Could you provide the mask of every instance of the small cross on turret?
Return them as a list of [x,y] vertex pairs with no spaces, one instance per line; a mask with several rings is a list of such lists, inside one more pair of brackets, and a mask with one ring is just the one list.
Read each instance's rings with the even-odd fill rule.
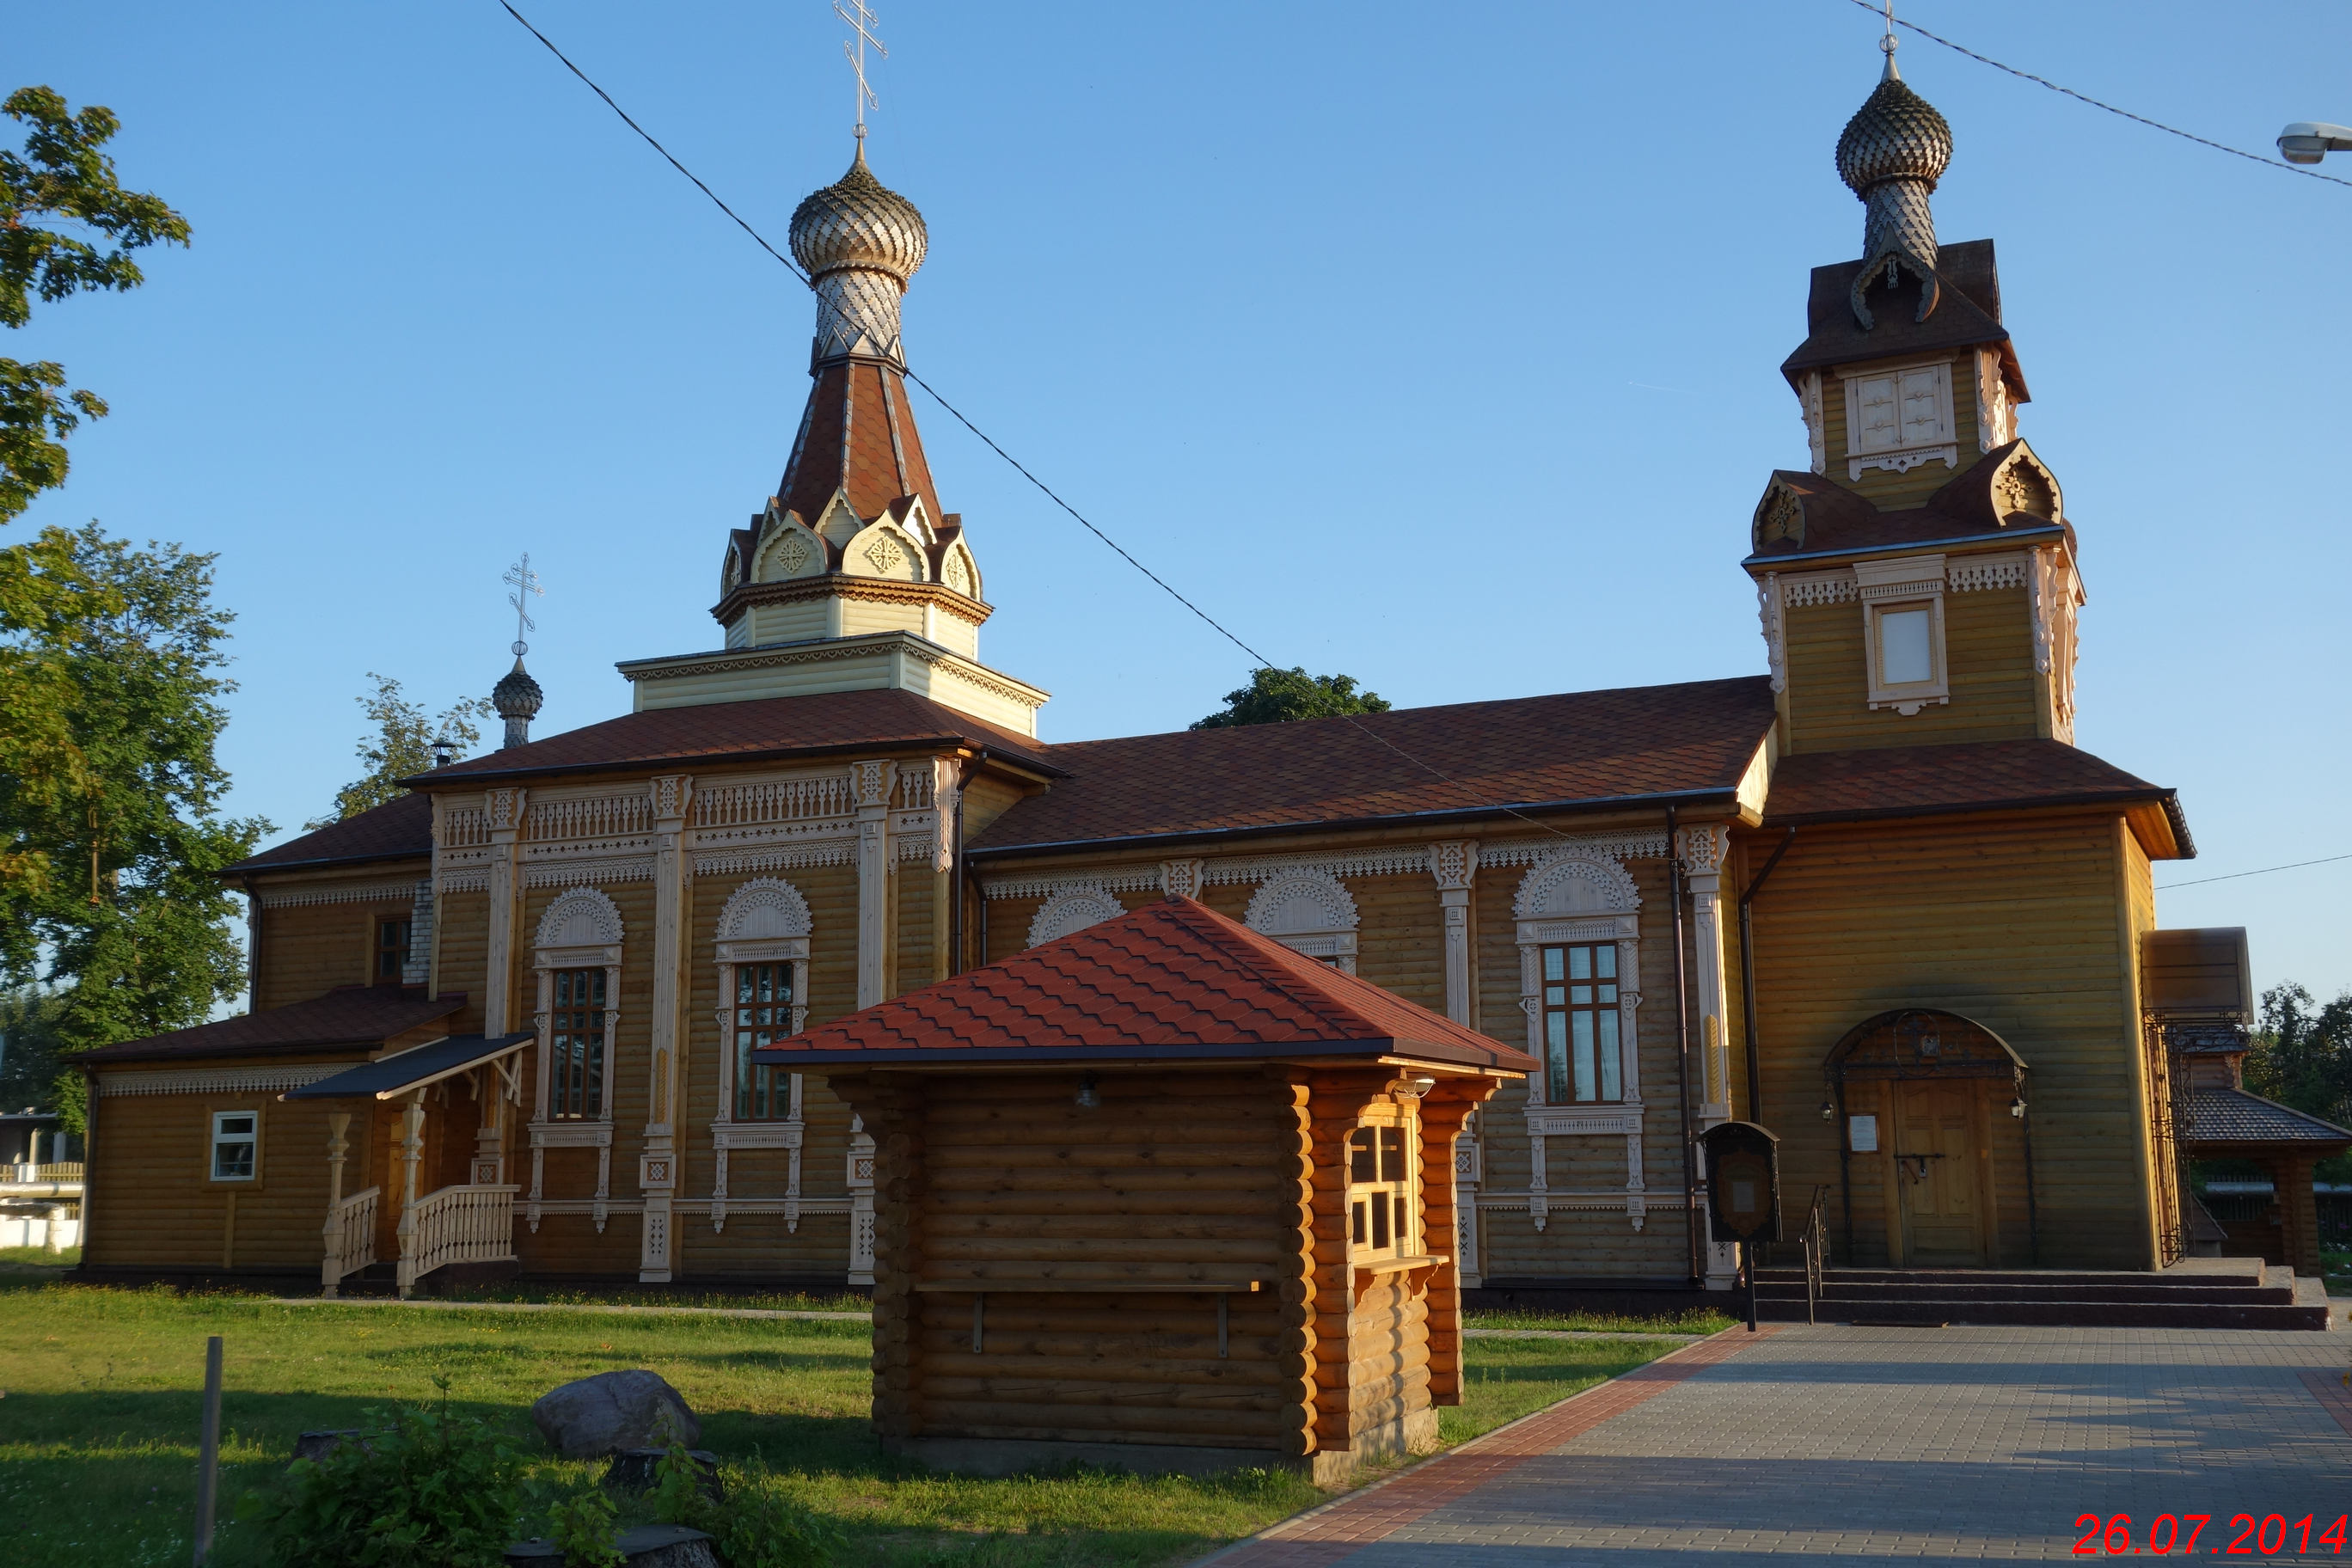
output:
[[528,609],[529,600],[545,594],[538,574],[530,569],[527,552],[500,579],[514,589],[508,600],[517,615],[517,636],[510,648],[516,659],[511,670],[499,681],[492,693],[493,705],[506,724],[501,750],[529,743],[529,724],[544,701],[542,689],[525,669],[522,658],[528,649],[526,635],[537,626]]

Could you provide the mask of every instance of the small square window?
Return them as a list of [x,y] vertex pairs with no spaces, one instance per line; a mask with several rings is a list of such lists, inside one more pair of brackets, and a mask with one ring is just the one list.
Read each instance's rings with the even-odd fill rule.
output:
[[211,1179],[217,1182],[240,1182],[255,1180],[257,1166],[258,1113],[251,1111],[215,1112],[212,1117]]

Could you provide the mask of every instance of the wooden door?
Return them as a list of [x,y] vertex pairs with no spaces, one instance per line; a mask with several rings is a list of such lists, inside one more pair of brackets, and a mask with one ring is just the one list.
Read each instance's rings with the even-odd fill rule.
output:
[[1895,1175],[1901,1212],[1903,1265],[1916,1268],[1983,1267],[1988,1263],[1978,1143],[1975,1083],[1901,1083],[1895,1085],[1897,1110],[1894,1153]]

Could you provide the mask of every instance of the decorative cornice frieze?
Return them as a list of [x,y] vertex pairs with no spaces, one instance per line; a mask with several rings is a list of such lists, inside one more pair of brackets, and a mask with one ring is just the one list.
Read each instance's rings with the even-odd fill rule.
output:
[[236,1094],[281,1092],[311,1084],[350,1069],[352,1062],[323,1064],[278,1065],[260,1067],[101,1071],[95,1074],[100,1097],[177,1094]]
[[982,890],[988,899],[1050,898],[1065,891],[1098,890],[1108,892],[1160,890],[1160,874],[1158,866],[1130,866],[1069,874],[1021,876],[982,880]]
[[1479,865],[1498,867],[1530,865],[1567,851],[1617,859],[1664,858],[1668,851],[1664,827],[1617,833],[1549,836],[1538,838],[1481,841],[1478,849]]
[[2025,587],[2029,585],[2030,556],[2026,551],[2010,553],[1965,557],[1949,562],[1946,576],[1952,593]]
[[437,881],[437,893],[444,894],[481,891],[488,892],[490,875],[487,867],[461,867],[443,870]]
[[1286,872],[1315,870],[1338,878],[1427,874],[1430,867],[1429,847],[1425,843],[1347,851],[1240,857],[1205,860],[1202,879],[1206,885],[1224,885],[1265,880]]
[[260,889],[254,894],[264,910],[350,902],[413,900],[419,878],[413,877],[405,879],[337,885],[300,885],[278,889]]
[[1042,707],[1049,694],[909,633],[894,631],[856,637],[793,644],[772,648],[730,650],[727,654],[626,662],[618,667],[629,681],[653,681],[855,659],[877,654],[898,653],[943,670],[974,687],[1027,708]]
[[720,876],[847,864],[856,857],[857,839],[851,837],[740,847],[712,852],[697,853],[692,859],[695,876]]
[[1782,605],[1791,609],[1851,602],[1855,596],[1854,576],[1849,568],[1832,571],[1781,574],[1778,578]]
[[779,604],[824,598],[899,604],[936,604],[940,608],[977,627],[993,614],[993,607],[940,582],[910,582],[888,578],[830,573],[736,584],[712,611],[715,619],[727,622],[751,605]]
[[655,858],[651,853],[621,857],[565,858],[529,864],[522,870],[522,883],[525,888],[570,887],[647,880],[654,877]]

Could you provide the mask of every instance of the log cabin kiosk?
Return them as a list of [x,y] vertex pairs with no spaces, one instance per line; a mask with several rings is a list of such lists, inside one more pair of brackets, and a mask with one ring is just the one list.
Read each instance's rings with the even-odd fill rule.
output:
[[1466,1118],[1506,1081],[1539,1068],[1533,1058],[1178,897],[1174,896],[753,1052],[755,1062],[779,1071],[822,1070],[876,1140],[875,1421],[887,1447],[943,1468],[1000,1473],[1076,1460],[1153,1471],[1287,1466],[1328,1480],[1366,1460],[1433,1447],[1437,1406],[1461,1400],[1460,1285],[1451,1251],[1454,1142]]

